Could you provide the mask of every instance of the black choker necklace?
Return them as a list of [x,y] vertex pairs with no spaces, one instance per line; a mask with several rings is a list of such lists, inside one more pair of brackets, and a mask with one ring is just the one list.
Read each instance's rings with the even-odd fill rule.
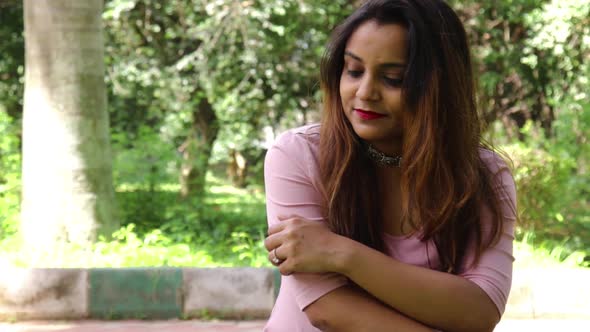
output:
[[400,167],[402,160],[402,156],[389,156],[378,150],[374,148],[371,144],[367,144],[367,155],[371,161],[375,162],[378,166],[396,167]]

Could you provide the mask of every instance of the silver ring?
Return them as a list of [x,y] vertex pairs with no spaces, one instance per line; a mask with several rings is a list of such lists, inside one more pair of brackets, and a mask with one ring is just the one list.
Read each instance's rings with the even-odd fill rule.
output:
[[271,262],[276,265],[280,264],[283,261],[277,257],[276,250],[278,248],[276,248],[271,252],[273,253],[273,257],[271,258]]

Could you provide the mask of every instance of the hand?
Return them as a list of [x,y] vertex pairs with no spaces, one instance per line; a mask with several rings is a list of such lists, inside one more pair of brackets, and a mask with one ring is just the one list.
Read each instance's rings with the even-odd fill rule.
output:
[[[280,273],[284,275],[289,275],[295,272],[313,273],[330,272],[338,272],[341,260],[343,256],[347,238],[338,235],[332,232],[324,222],[314,221],[297,216],[287,217],[283,217],[279,216],[280,223],[270,227],[268,232],[269,236],[265,239],[265,246],[269,253],[269,259],[274,265],[278,266]],[[275,255],[280,260],[274,262]]]

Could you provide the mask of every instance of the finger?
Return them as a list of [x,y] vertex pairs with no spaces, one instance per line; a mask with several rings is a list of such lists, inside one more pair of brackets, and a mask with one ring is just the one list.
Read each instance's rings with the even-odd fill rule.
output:
[[283,242],[281,234],[274,234],[269,236],[264,240],[264,242],[265,248],[269,251],[271,251],[275,248],[279,247],[282,243]]
[[284,262],[285,260],[284,258],[283,260],[277,251],[278,248],[276,248],[268,252],[268,258],[272,265],[278,266]]
[[287,257],[280,253],[279,252],[280,247],[278,247],[272,250],[273,253],[276,258],[281,261],[285,261]]
[[284,221],[289,219],[300,218],[302,217],[296,214],[288,214],[290,215],[279,214],[278,216],[277,214],[277,219],[279,219],[279,221]]
[[281,275],[288,276],[292,274],[294,272],[290,266],[287,262],[283,262],[282,264],[278,266],[278,269]]
[[299,220],[306,220],[298,215],[292,214],[290,215],[277,215],[277,219],[279,220],[279,223],[276,223],[270,226],[268,230],[268,235],[274,234],[281,231],[286,228],[289,224],[292,224]]
[[276,223],[268,227],[268,235],[271,235],[279,232],[283,230],[286,226],[287,225],[283,222],[278,222],[280,223]]
[[280,261],[277,261],[276,257],[275,256],[273,251],[269,251],[267,255],[267,257],[271,264],[275,266],[279,266],[280,265]]

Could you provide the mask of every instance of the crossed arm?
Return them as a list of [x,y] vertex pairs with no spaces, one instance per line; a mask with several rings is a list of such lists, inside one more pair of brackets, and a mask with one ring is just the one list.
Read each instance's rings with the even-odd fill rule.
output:
[[360,289],[349,286],[343,286],[325,295],[307,307],[304,311],[312,324],[317,328],[323,331],[328,332],[336,331],[341,332],[353,331],[364,332],[387,332],[391,331],[408,332],[432,332],[432,329],[391,309]]
[[280,272],[285,275],[300,272],[311,273],[334,272],[344,275],[362,289],[362,291],[345,286],[328,293],[306,308],[305,312],[313,325],[327,331],[333,330],[338,331],[390,331],[394,325],[396,331],[430,331],[434,328],[446,331],[492,331],[500,317],[495,305],[479,286],[463,277],[402,263],[357,242],[330,232],[323,223],[295,217],[285,219],[269,229],[269,236],[265,242],[266,247],[271,251],[277,248],[277,256],[285,259],[279,266]]
[[[477,284],[466,278],[403,263],[359,243],[331,232],[321,220],[321,209],[319,196],[312,183],[307,169],[289,157],[293,153],[274,147],[267,155],[265,167],[265,180],[267,195],[267,209],[269,221],[269,236],[264,243],[270,254],[276,247],[279,258],[285,259],[278,268],[282,274],[335,272],[345,276],[362,289],[345,286],[336,289],[324,295],[303,310],[313,325],[325,331],[431,331],[437,329],[448,331],[492,331],[500,317],[497,307],[487,294]],[[502,241],[508,244],[511,254],[511,228]],[[279,218],[279,214],[292,215],[288,218]],[[505,258],[511,262],[512,257],[509,253]]]

